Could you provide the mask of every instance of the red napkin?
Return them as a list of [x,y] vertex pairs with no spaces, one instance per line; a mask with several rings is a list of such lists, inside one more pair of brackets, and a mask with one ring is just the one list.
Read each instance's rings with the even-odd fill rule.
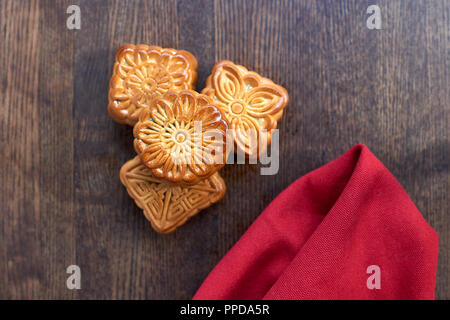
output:
[[195,299],[434,299],[435,284],[438,250],[438,235],[427,223],[398,182],[376,157],[363,145],[357,145],[339,158],[297,180],[279,195],[263,212],[240,239],[211,272],[195,295]]

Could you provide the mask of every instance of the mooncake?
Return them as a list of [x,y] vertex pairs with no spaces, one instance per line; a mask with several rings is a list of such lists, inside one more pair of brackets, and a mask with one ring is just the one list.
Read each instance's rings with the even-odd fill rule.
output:
[[149,105],[154,98],[164,94],[170,90],[178,90],[195,89],[195,85],[197,80],[197,60],[192,54],[186,51],[143,45],[134,45],[128,44],[123,46],[117,51],[112,76],[110,81],[108,112],[112,119],[119,123],[126,124],[133,126],[137,122],[140,112]]
[[174,184],[154,177],[152,170],[142,164],[140,159],[137,155],[135,158],[125,163],[120,170],[120,178],[122,183],[126,188],[129,194],[134,200],[138,207],[142,208],[146,218],[150,221],[153,228],[160,233],[170,233],[182,225],[190,218],[195,215],[201,210],[222,199],[225,194],[226,188],[224,181],[217,172],[193,186],[186,187]]
[[258,157],[265,151],[268,144],[270,144],[272,131],[277,128],[277,122],[281,117],[286,106],[289,100],[287,90],[276,84],[272,80],[263,77],[256,73],[248,70],[243,66],[234,64],[232,61],[224,60],[214,64],[211,75],[207,78],[206,87],[202,90],[202,94],[208,95],[224,114],[230,125],[230,131],[233,137],[235,145],[235,152],[240,152],[250,157]]
[[146,109],[142,110],[138,121],[134,127],[134,147],[143,164],[151,169],[152,175],[157,178],[164,179],[170,182],[185,185],[192,185],[210,176],[223,167],[226,161],[226,139],[228,123],[218,107],[206,96],[191,90],[177,92],[170,91],[160,97],[153,100]]

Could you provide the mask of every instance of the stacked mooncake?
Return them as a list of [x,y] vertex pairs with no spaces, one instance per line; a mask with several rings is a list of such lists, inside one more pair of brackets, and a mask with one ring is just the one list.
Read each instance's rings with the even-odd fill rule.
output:
[[124,45],[117,52],[110,83],[108,113],[116,122],[134,126],[134,147],[138,156],[124,164],[120,172],[120,179],[155,230],[161,233],[170,233],[200,211],[223,198],[226,189],[225,184],[217,171],[225,165],[229,150],[257,159],[265,150],[288,101],[287,91],[282,87],[244,67],[225,60],[216,63],[201,93],[194,91],[197,78],[197,59],[187,51],[143,45]]

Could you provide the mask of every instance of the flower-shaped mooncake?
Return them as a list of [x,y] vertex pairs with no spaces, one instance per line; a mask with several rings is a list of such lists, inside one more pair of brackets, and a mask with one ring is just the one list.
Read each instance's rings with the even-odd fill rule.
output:
[[276,84],[269,79],[262,77],[256,73],[249,71],[244,67],[240,65],[236,65],[230,61],[224,60],[215,64],[213,68],[212,73],[208,78],[202,93],[211,97],[213,101],[225,115],[230,124],[231,130],[237,151],[242,152],[251,157],[256,157],[262,153],[270,142],[272,132],[277,126],[277,122],[281,117],[284,109],[288,102],[288,95],[287,90]]
[[197,78],[197,61],[193,55],[186,51],[143,45],[132,45],[128,44],[123,46],[117,51],[112,75],[110,83],[108,111],[111,117],[117,122],[130,125],[134,125],[137,121],[141,110],[147,107],[153,99],[165,93],[170,90],[179,90],[194,89]]
[[176,183],[187,185],[197,184],[200,180],[208,177],[225,165],[226,159],[226,138],[228,123],[218,108],[212,103],[211,99],[192,90],[178,92],[170,91],[164,95],[153,100],[148,107],[141,112],[138,123],[134,126],[134,146],[144,165],[151,169],[154,176]]
[[124,164],[120,171],[120,180],[127,189],[128,193],[135,201],[138,206],[143,209],[145,217],[151,222],[152,226],[157,232],[164,233],[170,233],[183,224],[190,218],[196,214],[201,210],[206,208],[222,199],[225,194],[226,187],[224,181],[217,172],[193,186],[183,186],[175,185],[166,181],[155,178],[150,169],[143,165],[139,157],[136,157]]

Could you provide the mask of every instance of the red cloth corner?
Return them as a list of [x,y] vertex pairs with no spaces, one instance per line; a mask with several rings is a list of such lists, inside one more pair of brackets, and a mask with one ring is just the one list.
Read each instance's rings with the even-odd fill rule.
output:
[[[195,295],[194,299],[411,299],[434,299],[435,283],[438,252],[438,235],[427,223],[398,182],[376,157],[363,145],[357,145],[337,159],[297,180],[272,201],[241,238],[210,273]],[[380,289],[369,289],[367,285],[368,279],[373,274],[367,270],[371,265],[379,266]]]

